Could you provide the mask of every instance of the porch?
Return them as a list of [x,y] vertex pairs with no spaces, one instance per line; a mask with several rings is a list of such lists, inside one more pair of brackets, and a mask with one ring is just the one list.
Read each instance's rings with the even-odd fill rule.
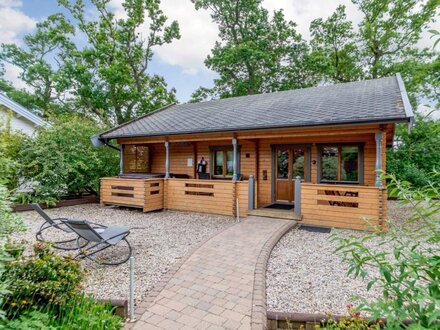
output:
[[370,226],[383,226],[384,216],[386,212],[386,189],[375,187],[344,185],[314,184],[301,182],[298,177],[295,181],[295,203],[288,209],[275,209],[268,205],[257,205],[256,181],[252,177],[248,180],[242,181],[223,181],[167,178],[149,179],[105,178],[101,179],[101,205],[115,205],[140,208],[145,212],[155,211],[164,209],[245,217],[251,215],[288,219],[319,226],[359,229],[366,229]]

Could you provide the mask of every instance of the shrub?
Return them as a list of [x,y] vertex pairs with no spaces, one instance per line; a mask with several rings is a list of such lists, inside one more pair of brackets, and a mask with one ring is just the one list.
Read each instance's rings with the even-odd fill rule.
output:
[[28,139],[27,135],[17,132],[13,132],[10,127],[10,122],[11,116],[9,116],[4,124],[0,122],[0,184],[5,185],[10,190],[16,189],[18,185],[20,165],[17,159],[17,156],[24,144]]
[[9,290],[12,292],[6,296],[5,307],[9,315],[13,317],[32,307],[37,306],[64,304],[65,302],[81,292],[84,274],[78,261],[73,260],[68,256],[60,256],[53,253],[48,244],[39,242],[34,245],[34,255],[27,257],[22,257],[7,263],[3,279],[10,281]]
[[396,176],[397,180],[402,181],[407,181],[416,187],[422,187],[428,184],[430,178],[430,174],[434,168],[439,166],[440,162],[440,121],[416,116],[416,120],[413,128],[409,133],[406,127],[400,125],[396,130],[396,139],[398,143],[396,147],[388,151],[387,158],[387,172]]
[[46,310],[50,316],[52,315],[49,325],[59,329],[84,329],[99,330],[118,329],[122,327],[121,318],[113,314],[114,309],[110,304],[98,302],[91,296],[81,294],[83,295],[78,295],[69,300],[59,308],[50,304]]
[[[9,294],[8,286],[9,282],[3,277],[6,267],[6,262],[13,260],[10,254],[7,252],[11,250],[11,245],[8,245],[7,239],[12,232],[17,231],[23,231],[25,228],[20,217],[13,213],[11,209],[11,203],[8,191],[6,187],[0,184],[0,306],[3,306],[5,295]],[[4,318],[5,313],[2,308],[0,311],[0,319]]]
[[99,191],[100,177],[111,176],[118,174],[119,162],[119,153],[107,147],[94,148],[90,141],[91,137],[104,129],[84,117],[70,116],[57,119],[53,122],[53,127],[41,129],[36,137],[24,145],[18,156],[19,160],[23,165],[22,174],[25,179],[36,183],[32,193],[21,194],[16,198],[21,202],[46,202],[52,205],[64,195],[80,195],[86,192],[95,194]]
[[[440,306],[440,205],[440,173],[434,172],[428,185],[422,188],[415,189],[407,182],[400,182],[393,176],[389,176],[391,192],[402,199],[402,204],[411,204],[413,211],[413,216],[408,220],[400,223],[388,221],[388,233],[381,232],[377,234],[363,235],[357,235],[337,234],[332,238],[338,242],[337,251],[341,252],[345,262],[349,264],[349,274],[365,278],[367,272],[372,279],[367,286],[368,290],[374,285],[379,286],[383,294],[372,301],[361,300],[358,310],[367,312],[373,320],[382,317],[387,318],[387,328],[398,329],[409,319],[412,323],[411,328],[425,328],[430,329],[439,328]],[[366,242],[374,238],[377,239],[380,251],[369,249]]]

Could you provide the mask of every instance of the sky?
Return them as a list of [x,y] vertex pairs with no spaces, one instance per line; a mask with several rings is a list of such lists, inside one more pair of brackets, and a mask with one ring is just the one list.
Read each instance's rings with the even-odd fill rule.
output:
[[[175,20],[179,22],[182,38],[170,44],[156,48],[154,58],[150,65],[149,73],[154,73],[164,76],[168,86],[176,88],[178,101],[183,102],[188,101],[193,91],[201,86],[211,87],[216,74],[205,67],[204,60],[218,39],[218,31],[216,25],[211,22],[209,12],[202,10],[196,11],[190,0],[161,0],[161,8],[168,17],[169,21]],[[57,6],[57,0],[0,0],[0,43],[15,43],[21,46],[23,36],[33,31],[37,22],[44,20],[48,15],[58,12],[66,12],[61,8]],[[362,18],[350,0],[263,0],[264,7],[271,11],[278,9],[283,9],[287,19],[294,21],[297,25],[297,29],[305,39],[309,39],[309,25],[312,20],[320,17],[325,18],[331,15],[339,4],[346,5],[348,19],[353,20],[355,27]],[[6,68],[6,78],[12,82],[17,87],[26,87],[17,77],[19,72],[17,68],[7,64]],[[123,17],[122,0],[110,0],[110,9],[114,11],[117,17]],[[428,46],[433,44],[426,33],[421,41],[421,46]],[[440,19],[433,28],[440,30]]]

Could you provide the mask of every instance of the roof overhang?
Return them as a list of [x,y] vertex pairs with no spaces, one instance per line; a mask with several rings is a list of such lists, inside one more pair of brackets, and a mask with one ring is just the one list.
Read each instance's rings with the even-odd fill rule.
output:
[[414,119],[414,113],[412,109],[404,83],[400,74],[401,73],[397,73],[396,76],[397,81],[401,95],[404,109],[406,115],[408,119],[408,128],[411,129],[413,125]]
[[281,125],[277,126],[253,127],[246,127],[226,129],[217,129],[198,131],[161,132],[156,134],[130,134],[107,137],[102,137],[106,132],[99,135],[100,140],[109,141],[113,139],[126,138],[155,137],[180,135],[199,134],[232,133],[239,131],[260,131],[290,129],[308,129],[330,127],[359,126],[371,124],[390,124],[402,122],[408,122],[408,118],[398,117],[400,118],[392,118],[371,120],[359,121],[348,121],[331,123],[315,124],[308,124],[291,126]]

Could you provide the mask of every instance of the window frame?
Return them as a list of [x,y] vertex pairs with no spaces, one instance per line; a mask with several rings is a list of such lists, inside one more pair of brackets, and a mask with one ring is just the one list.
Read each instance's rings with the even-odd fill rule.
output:
[[[211,177],[214,179],[232,180],[233,176],[233,174],[231,175],[227,175],[227,154],[228,150],[233,152],[233,145],[222,145],[220,146],[211,146],[209,147],[210,151],[210,162],[209,166]],[[222,150],[223,154],[223,175],[215,175],[215,168],[216,152],[217,152]],[[240,155],[241,157],[240,150],[240,145],[237,145],[237,151],[238,155],[237,160],[237,171],[238,171],[237,175],[241,174],[240,173]]]
[[[317,169],[318,183],[327,184],[335,184],[358,185],[364,185],[364,143],[326,143],[317,145],[318,149],[317,165]],[[358,147],[358,181],[352,181],[340,180],[341,172],[341,167],[342,147]],[[337,174],[338,180],[330,180],[322,179],[322,153],[324,147],[334,147],[338,149],[338,167]]]
[[[141,174],[145,174],[150,172],[150,146],[147,144],[129,144],[125,145],[121,145],[122,150],[123,166],[123,174],[134,174],[132,173]],[[137,170],[133,171],[127,170],[128,163],[127,165],[126,162],[126,148],[129,147],[136,147],[136,153],[134,157],[136,164],[136,168],[139,161],[138,154],[138,147],[146,147],[147,149],[147,162],[145,171],[139,171]]]

